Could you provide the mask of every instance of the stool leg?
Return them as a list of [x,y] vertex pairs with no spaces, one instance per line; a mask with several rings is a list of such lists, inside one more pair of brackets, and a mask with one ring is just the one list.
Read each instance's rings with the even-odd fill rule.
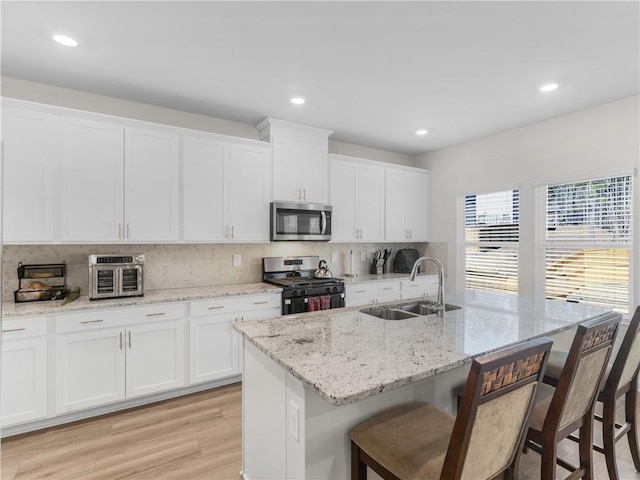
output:
[[541,460],[541,480],[556,480],[556,444],[552,441],[544,441],[542,445]]
[[603,442],[603,446],[607,469],[610,480],[618,480],[619,476],[617,468],[617,464],[615,454],[615,438],[616,434],[615,421],[615,397],[608,395],[603,400],[603,417],[602,422]]
[[585,467],[585,472],[582,478],[586,480],[593,480],[593,413],[593,409],[588,421],[580,428],[579,435],[579,448],[580,466]]
[[625,412],[626,420],[630,425],[630,429],[627,435],[631,453],[636,470],[640,472],[640,457],[638,445],[637,426],[637,378],[632,384],[632,388],[625,394]]
[[357,444],[352,441],[351,444],[351,480],[367,480],[367,466],[361,461],[360,454],[360,449]]

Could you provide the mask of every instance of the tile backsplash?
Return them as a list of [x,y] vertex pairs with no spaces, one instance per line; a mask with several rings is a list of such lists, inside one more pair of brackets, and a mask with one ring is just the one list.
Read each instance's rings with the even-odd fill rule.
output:
[[[4,245],[2,253],[2,301],[13,301],[13,291],[18,288],[17,265],[21,260],[24,264],[55,263],[67,262],[68,286],[79,286],[85,295],[88,291],[88,255],[95,253],[144,253],[146,257],[145,266],[145,290],[154,290],[199,286],[261,282],[261,261],[263,257],[293,255],[316,255],[325,260],[335,276],[343,276],[349,251],[353,250],[356,255],[356,272],[367,273],[374,253],[377,249],[393,248],[394,252],[401,248],[411,247],[417,249],[421,254],[428,253],[442,260],[446,270],[446,243],[387,244],[337,244],[317,242],[274,242],[262,244],[172,244],[158,245],[154,244],[126,245]],[[233,255],[241,255],[241,266],[233,267]],[[360,261],[360,254],[365,251],[366,261]],[[337,262],[331,261],[333,251],[337,256]],[[433,268],[428,264],[427,269]]]

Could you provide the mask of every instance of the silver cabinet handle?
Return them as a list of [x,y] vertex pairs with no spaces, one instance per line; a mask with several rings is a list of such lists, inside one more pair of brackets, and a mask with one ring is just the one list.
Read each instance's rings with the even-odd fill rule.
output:
[[166,314],[165,312],[159,312],[157,313],[146,314],[147,317],[151,317],[167,315]]
[[224,237],[225,239],[228,238],[229,226],[227,225],[225,225],[225,230]]
[[99,323],[103,322],[102,318],[97,320],[83,321],[79,322],[82,324],[88,324]]
[[209,310],[223,309],[225,307],[223,306],[216,306],[212,307],[208,307]]
[[128,334],[128,338],[129,348],[132,348],[132,344],[131,331],[129,331]]
[[301,194],[301,190],[299,187],[298,192],[298,200],[301,200],[302,199]]
[[270,303],[267,301],[260,301],[258,302],[254,302],[255,305],[264,304]]
[[123,348],[123,334],[121,331],[119,335],[120,345],[120,350],[124,349]]
[[235,238],[234,237],[234,227],[235,226],[231,225],[231,239]]
[[127,221],[126,228],[126,238],[129,239],[130,239],[130,225]]
[[2,333],[6,333],[13,332],[23,331],[27,329],[25,328],[13,328],[15,329],[10,329],[2,330]]
[[303,189],[303,200],[306,201],[306,189]]
[[356,290],[358,291],[354,291],[354,293],[365,293],[368,291],[364,290]]
[[392,290],[395,288],[393,287],[387,287],[383,288],[383,290]]
[[118,239],[122,239],[122,223],[120,222],[118,222]]

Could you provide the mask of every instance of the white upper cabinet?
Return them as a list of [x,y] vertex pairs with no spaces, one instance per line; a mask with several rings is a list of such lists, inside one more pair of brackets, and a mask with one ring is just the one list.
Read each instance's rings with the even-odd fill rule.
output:
[[183,142],[183,241],[204,242],[269,242],[269,204],[271,197],[271,166],[268,143],[263,145],[258,142],[238,143],[214,140],[204,137],[194,137],[184,136]]
[[273,201],[286,201],[316,203],[326,203],[328,196],[327,166],[328,144],[328,138],[332,131],[300,125],[271,118],[267,118],[257,126],[262,140],[269,140],[271,144],[273,164]]
[[61,241],[84,242],[160,242],[177,241],[179,237],[179,159],[178,136],[164,132],[125,127],[115,124],[82,119],[66,118],[64,122],[62,154]]
[[231,240],[243,242],[269,242],[269,208],[271,197],[271,167],[270,154],[268,145],[261,146],[231,145],[229,167],[229,223],[231,227]]
[[182,180],[183,210],[182,214],[183,224],[183,240],[188,241],[200,242],[211,241],[224,241],[226,237],[225,198],[225,189],[229,148],[228,144],[201,138],[184,136],[182,143]]
[[111,242],[121,240],[123,236],[124,176],[124,127],[117,125],[81,119],[63,118],[61,170],[62,175],[61,190],[61,241]]
[[385,175],[384,168],[372,162],[338,155],[330,155],[330,185],[332,210],[332,240],[338,242],[375,242],[384,240],[384,209]]
[[3,239],[5,243],[35,243],[52,242],[54,238],[54,213],[57,209],[58,192],[57,167],[59,159],[56,145],[59,124],[54,115],[6,107],[2,108],[3,174]]
[[179,201],[180,183],[179,140],[177,135],[128,127],[125,131],[125,205],[124,234],[126,240],[140,242],[164,242],[177,241],[179,237]]
[[428,171],[406,167],[387,167],[386,172],[386,191],[385,240],[390,241],[405,242],[409,241],[418,242],[428,241],[428,191],[429,175]]

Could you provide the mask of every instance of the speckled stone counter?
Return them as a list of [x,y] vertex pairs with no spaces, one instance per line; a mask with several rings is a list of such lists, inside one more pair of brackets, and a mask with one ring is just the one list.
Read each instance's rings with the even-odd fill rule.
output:
[[62,300],[56,301],[28,302],[24,303],[2,302],[2,318],[8,318],[25,316],[48,315],[65,313],[82,310],[121,307],[196,300],[228,296],[249,295],[281,292],[281,288],[261,282],[259,283],[211,286],[161,290],[145,292],[145,296],[125,298],[91,300],[85,295],[81,296],[76,300],[64,306]]
[[249,322],[235,323],[234,328],[266,355],[332,405],[344,405],[430,377],[470,362],[473,357],[534,338],[563,331],[582,321],[607,313],[607,309],[553,301],[535,301],[524,297],[467,291],[448,296],[447,301],[463,308],[446,312],[444,319],[432,315],[396,321],[384,320],[359,312],[362,307],[356,307]]
[[359,274],[355,277],[349,276],[342,277],[345,285],[354,285],[363,283],[380,282],[378,281],[398,280],[409,279],[409,274],[399,273],[390,273],[381,275],[365,274]]

